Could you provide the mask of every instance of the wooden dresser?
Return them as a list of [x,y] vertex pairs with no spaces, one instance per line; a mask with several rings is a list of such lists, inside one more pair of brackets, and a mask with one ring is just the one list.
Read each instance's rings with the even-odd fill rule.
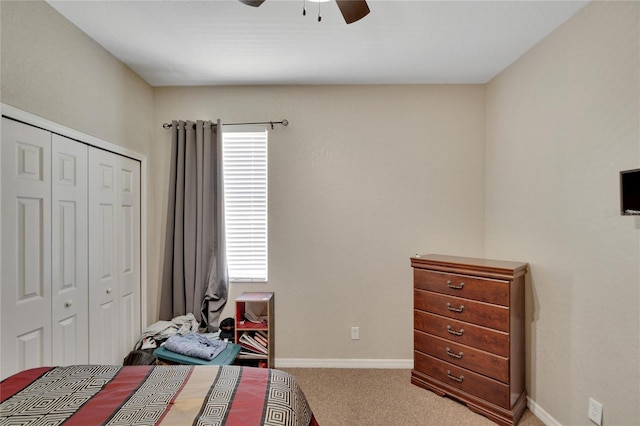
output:
[[411,380],[413,384],[430,390],[442,396],[447,395],[464,403],[472,410],[503,426],[517,424],[526,406],[525,371],[524,286],[528,264],[524,263],[429,254],[410,258],[414,272],[414,367]]

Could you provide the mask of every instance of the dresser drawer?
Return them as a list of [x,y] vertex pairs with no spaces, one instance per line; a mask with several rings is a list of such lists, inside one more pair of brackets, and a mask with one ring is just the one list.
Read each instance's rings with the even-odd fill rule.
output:
[[509,382],[509,359],[470,347],[454,343],[450,341],[428,334],[418,331],[414,331],[414,349],[464,368],[477,372],[505,383]]
[[426,312],[418,310],[414,310],[414,325],[415,329],[421,331],[449,340],[453,342],[470,346],[504,357],[508,357],[510,352],[509,337],[508,333],[503,332],[455,320]]
[[414,303],[415,309],[422,310],[463,321],[492,328],[503,331],[509,331],[509,308],[503,306],[490,304],[433,292],[421,290],[414,290]]
[[505,306],[509,306],[509,282],[501,280],[489,279],[456,274],[450,274],[418,269],[414,269],[414,284],[415,288],[486,302]]
[[510,401],[510,393],[508,385],[441,360],[414,350],[414,369],[439,381],[485,400],[503,408],[507,409],[511,408]]

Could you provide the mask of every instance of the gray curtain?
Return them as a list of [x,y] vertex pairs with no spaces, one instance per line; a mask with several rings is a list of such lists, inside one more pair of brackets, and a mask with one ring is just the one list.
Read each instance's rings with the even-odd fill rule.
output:
[[167,221],[167,233],[161,298],[160,319],[169,319],[192,312],[200,324],[200,331],[218,331],[220,314],[226,303],[228,295],[228,276],[225,250],[222,160],[222,136],[220,119],[215,123],[200,120],[196,122],[172,121],[172,164],[170,180]]

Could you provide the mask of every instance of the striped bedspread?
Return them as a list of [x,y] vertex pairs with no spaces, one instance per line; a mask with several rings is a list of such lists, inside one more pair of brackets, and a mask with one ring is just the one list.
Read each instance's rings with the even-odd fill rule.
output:
[[135,366],[80,365],[64,367],[45,367],[26,370],[0,382],[0,425],[26,424],[33,425],[141,425],[283,425],[318,426],[316,421],[303,393],[291,375],[280,370],[234,366]]

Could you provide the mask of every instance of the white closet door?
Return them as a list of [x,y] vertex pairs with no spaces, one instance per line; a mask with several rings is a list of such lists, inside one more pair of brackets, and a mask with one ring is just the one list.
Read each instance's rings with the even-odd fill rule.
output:
[[105,364],[121,363],[126,354],[132,350],[141,333],[140,314],[141,261],[140,254],[140,162],[94,148],[89,148],[89,283],[90,290],[89,305],[90,362]]
[[87,176],[88,146],[55,134],[52,137],[52,323],[52,364],[59,365],[83,364],[88,363],[88,246]]
[[141,290],[141,189],[140,162],[54,134],[48,131],[2,117],[0,156],[1,197],[0,211],[2,235],[0,265],[1,276],[0,301],[0,380],[24,369],[46,365],[63,365],[87,363],[118,364],[130,350],[141,334],[140,294]]
[[2,117],[1,159],[2,193],[2,255],[1,264],[2,278],[1,299],[2,319],[0,340],[1,344],[1,367],[0,376],[4,378],[21,370],[51,363],[51,209],[51,136],[49,132],[7,119]]
[[89,148],[89,362],[93,364],[111,364],[121,362],[121,341],[118,335],[121,321],[118,308],[119,302],[119,264],[118,242],[119,238],[118,225],[118,157],[114,154],[94,148]]
[[140,316],[140,201],[140,162],[124,157],[119,157],[119,239],[120,251],[119,262],[120,332],[121,354],[126,354],[132,350],[141,333]]

